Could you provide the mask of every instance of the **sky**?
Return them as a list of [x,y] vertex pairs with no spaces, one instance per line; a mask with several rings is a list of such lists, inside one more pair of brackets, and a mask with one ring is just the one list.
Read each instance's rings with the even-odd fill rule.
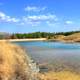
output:
[[22,33],[37,32],[37,31],[44,32],[56,32],[71,31],[80,30],[80,0],[0,0],[0,32],[18,33]]

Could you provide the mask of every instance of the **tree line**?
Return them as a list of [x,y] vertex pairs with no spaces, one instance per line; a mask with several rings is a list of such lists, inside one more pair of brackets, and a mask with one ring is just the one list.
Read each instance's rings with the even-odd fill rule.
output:
[[25,34],[20,33],[16,33],[11,35],[10,38],[14,39],[15,38],[21,39],[30,38],[50,38],[56,35],[62,35],[66,36],[70,35],[74,33],[79,33],[80,31],[72,31],[68,32],[62,32],[54,33],[44,32],[40,32],[28,33],[23,33]]
[[31,38],[46,38],[54,36],[54,33],[42,32],[35,32],[33,33],[26,33],[22,34],[21,32],[21,34],[19,33],[13,34],[9,37],[13,39],[15,38],[18,39],[16,38],[20,39]]
[[0,34],[0,39],[19,39],[32,38],[48,38],[49,39],[55,36],[56,35],[62,35],[67,36],[75,33],[79,33],[80,31],[72,31],[68,32],[57,32],[53,33],[47,32],[40,32],[26,33],[19,33],[7,34],[8,35],[4,34],[5,35]]

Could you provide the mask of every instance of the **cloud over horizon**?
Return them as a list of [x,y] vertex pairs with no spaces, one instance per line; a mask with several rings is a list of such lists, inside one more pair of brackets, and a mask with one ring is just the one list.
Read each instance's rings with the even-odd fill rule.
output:
[[0,31],[15,32],[24,32],[41,31],[48,31],[52,32],[57,31],[64,31],[75,30],[79,29],[80,30],[80,2],[79,0],[77,1],[78,0],[71,1],[73,0],[50,0],[52,1],[46,0],[0,0],[0,24],[1,28],[0,26]]
[[53,23],[57,21],[58,21],[58,17],[54,14],[49,14],[35,15],[31,15],[21,16],[21,18],[17,18],[6,15],[5,13],[0,11],[0,23],[15,23],[21,25],[25,25],[23,26],[28,25],[32,26],[36,25],[40,25],[44,23],[47,24],[47,22],[51,23],[49,22]]
[[30,17],[30,15],[23,17],[23,21],[25,25],[25,23],[36,25],[34,24],[43,24],[43,23],[47,24],[47,20],[49,22],[53,22],[53,23],[57,21],[58,21],[58,19],[56,15],[52,14],[46,14],[48,15],[44,14],[46,15],[31,15]]
[[[56,14],[50,14],[52,13],[47,14],[43,14],[35,15],[37,14],[33,15],[25,15],[24,17],[24,15],[18,18],[12,17],[7,15],[3,12],[0,11],[0,23],[3,23],[1,22],[6,23],[11,23],[9,24],[14,23],[15,23],[22,26],[28,26],[26,25],[31,26],[37,26],[45,24],[45,25],[52,26],[58,25],[59,27],[60,20],[59,22],[59,17],[56,16]],[[67,20],[62,22],[66,23],[63,25],[67,24],[65,25],[69,25],[73,24],[73,21]]]

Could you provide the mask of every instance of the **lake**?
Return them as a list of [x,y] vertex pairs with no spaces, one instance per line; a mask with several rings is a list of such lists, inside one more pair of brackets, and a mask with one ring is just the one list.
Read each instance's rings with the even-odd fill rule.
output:
[[[47,69],[55,71],[68,70],[78,72],[80,72],[80,43],[69,43],[57,42],[43,41],[29,41],[25,42],[13,42],[21,46],[25,47],[25,49],[26,49],[29,56],[31,56],[34,61],[40,65],[43,65],[41,66],[39,67],[42,69]],[[44,65],[47,65],[46,68]]]

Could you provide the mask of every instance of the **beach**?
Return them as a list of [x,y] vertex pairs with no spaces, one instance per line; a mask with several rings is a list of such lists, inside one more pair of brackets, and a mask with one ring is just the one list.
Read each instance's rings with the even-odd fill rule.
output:
[[32,38],[28,39],[30,38],[26,39],[4,39],[0,40],[1,41],[11,41],[12,42],[19,41],[17,42],[22,41],[44,41],[48,39],[44,38],[33,38],[35,39]]

